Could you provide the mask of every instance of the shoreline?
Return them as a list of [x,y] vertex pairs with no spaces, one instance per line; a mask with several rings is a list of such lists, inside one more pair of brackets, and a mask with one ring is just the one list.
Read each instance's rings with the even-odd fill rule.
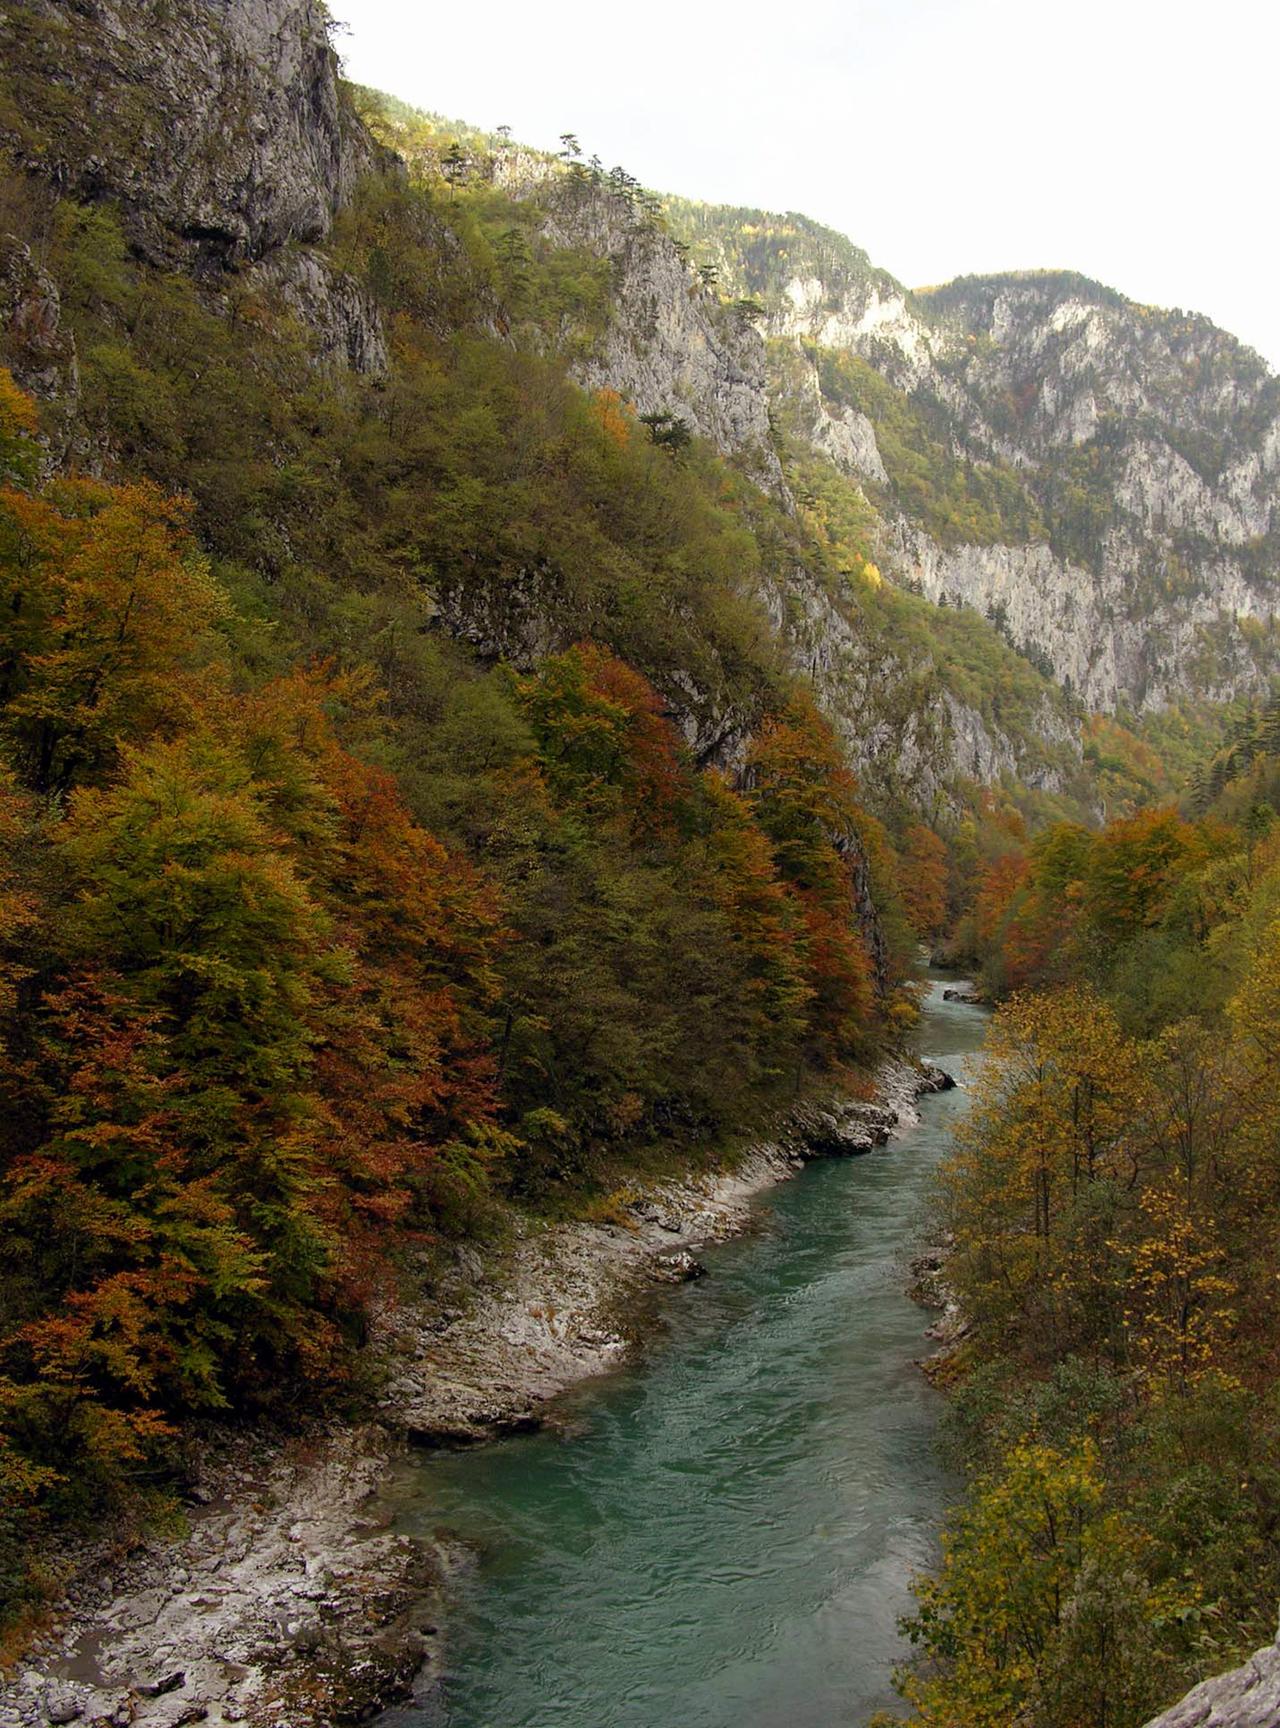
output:
[[241,1723],[251,1728],[328,1728],[367,1719],[430,1683],[439,1666],[441,1596],[449,1567],[446,1543],[427,1547],[392,1531],[382,1493],[398,1461],[412,1448],[458,1447],[540,1427],[556,1395],[622,1365],[642,1346],[657,1292],[700,1274],[696,1250],[751,1228],[754,1198],[817,1158],[868,1153],[916,1123],[915,1099],[952,1083],[933,1065],[893,1056],[875,1071],[875,1102],[840,1100],[797,1107],[773,1139],[752,1145],[731,1166],[654,1183],[628,1198],[616,1221],[523,1226],[508,1254],[494,1267],[465,1247],[444,1290],[386,1315],[376,1347],[388,1362],[387,1381],[370,1421],[311,1423],[297,1435],[238,1435],[213,1444],[198,1464],[185,1533],[175,1540],[146,1537],[125,1553],[109,1537],[75,1551],[75,1579],[26,1658],[0,1689],[0,1728],[76,1723],[85,1728]]

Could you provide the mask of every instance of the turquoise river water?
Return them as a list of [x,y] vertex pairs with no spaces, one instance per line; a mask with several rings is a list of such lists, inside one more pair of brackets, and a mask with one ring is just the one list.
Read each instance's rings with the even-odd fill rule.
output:
[[929,1178],[967,1097],[987,1016],[979,1009],[943,1001],[935,979],[918,1046],[958,1078],[958,1089],[922,1099],[922,1123],[886,1148],[857,1159],[818,1162],[759,1199],[759,1230],[705,1251],[709,1277],[670,1293],[662,1333],[637,1364],[574,1395],[566,1431],[518,1437],[472,1452],[426,1455],[415,1468],[403,1527],[456,1532],[481,1556],[450,1603],[445,1678],[428,1699],[384,1718],[386,1728],[856,1728],[894,1700],[890,1672],[906,1651],[897,1627],[913,1573],[931,1562],[951,1486],[933,1451],[937,1398],[913,1363],[924,1352],[927,1316],[905,1296],[910,1254],[920,1243]]

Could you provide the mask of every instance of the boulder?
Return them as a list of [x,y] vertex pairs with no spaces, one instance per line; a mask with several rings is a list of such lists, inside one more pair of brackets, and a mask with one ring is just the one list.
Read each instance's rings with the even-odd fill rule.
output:
[[49,1684],[45,1691],[44,1708],[46,1720],[51,1724],[61,1725],[75,1722],[83,1716],[84,1702],[78,1690],[72,1685],[58,1681]]
[[1199,1684],[1179,1702],[1147,1724],[1147,1728],[1276,1728],[1280,1721],[1280,1641],[1275,1642],[1259,1650],[1242,1666]]
[[651,1263],[651,1274],[656,1281],[676,1285],[696,1280],[706,1275],[706,1269],[687,1249],[657,1255]]

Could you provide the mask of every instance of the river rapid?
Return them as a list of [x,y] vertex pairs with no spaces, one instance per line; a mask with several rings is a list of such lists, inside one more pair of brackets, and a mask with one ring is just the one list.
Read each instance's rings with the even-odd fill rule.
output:
[[704,1253],[709,1277],[670,1293],[661,1335],[634,1365],[561,1401],[557,1427],[471,1451],[422,1457],[405,1487],[402,1529],[459,1536],[479,1557],[452,1592],[444,1675],[425,1700],[389,1714],[382,1728],[855,1728],[895,1701],[890,1672],[906,1651],[896,1620],[910,1606],[909,1579],[935,1558],[938,1525],[953,1489],[932,1447],[939,1400],[917,1368],[927,1317],[905,1294],[910,1256],[921,1243],[930,1176],[968,1099],[987,1016],[981,1009],[941,1000],[944,980],[934,977],[917,1047],[958,1079],[958,1089],[921,1098],[921,1124],[868,1157],[817,1162],[759,1199],[759,1229]]

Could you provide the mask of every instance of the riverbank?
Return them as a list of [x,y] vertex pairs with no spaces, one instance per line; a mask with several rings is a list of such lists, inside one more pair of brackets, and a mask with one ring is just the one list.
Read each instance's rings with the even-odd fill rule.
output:
[[748,1227],[752,1198],[815,1157],[867,1152],[916,1121],[915,1098],[950,1083],[941,1071],[892,1059],[876,1075],[874,1102],[843,1100],[797,1109],[774,1140],[751,1147],[729,1168],[656,1184],[620,1203],[615,1220],[526,1229],[495,1268],[465,1250],[444,1290],[387,1317],[377,1346],[388,1355],[387,1383],[375,1421],[312,1426],[303,1434],[213,1443],[198,1467],[187,1533],[175,1541],[147,1540],[127,1552],[110,1539],[75,1557],[75,1579],[53,1624],[0,1696],[0,1728],[33,1728],[48,1721],[99,1725],[137,1722],[167,1728],[200,1722],[296,1728],[360,1721],[403,1694],[437,1649],[438,1592],[449,1555],[390,1532],[377,1493],[407,1443],[453,1447],[540,1424],[548,1401],[574,1384],[617,1367],[642,1340],[659,1286],[697,1275],[696,1250]]

